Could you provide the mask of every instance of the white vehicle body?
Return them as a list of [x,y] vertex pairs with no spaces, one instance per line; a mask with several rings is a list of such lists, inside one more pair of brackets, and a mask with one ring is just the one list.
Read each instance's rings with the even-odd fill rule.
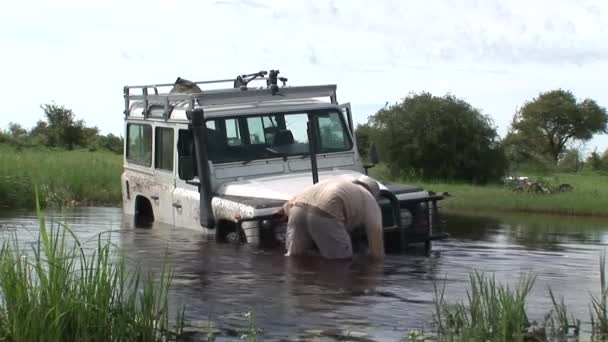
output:
[[[337,176],[366,174],[357,146],[349,103],[337,104],[335,86],[299,87],[279,87],[271,94],[271,88],[210,90],[201,94],[158,93],[158,87],[174,85],[172,84],[135,87],[125,87],[125,139],[124,170],[121,181],[124,213],[135,216],[136,222],[160,221],[174,226],[199,230],[208,235],[224,239],[228,236],[241,242],[259,243],[264,234],[262,230],[270,226],[269,215],[284,202],[315,181]],[[380,184],[381,189],[403,203],[425,203],[425,221],[428,225],[425,242],[432,240],[432,221],[436,214],[436,203],[441,197],[415,187],[389,185]],[[205,144],[197,142],[197,134],[193,127],[192,110],[204,113]],[[180,172],[188,173],[187,164],[204,159],[202,175],[180,178]],[[389,224],[393,226],[401,224],[414,215],[413,210],[404,210],[402,205],[400,222]],[[280,228],[272,227],[272,239],[280,239]],[[272,145],[285,136],[287,143],[280,145]],[[220,133],[218,148],[214,150],[215,138]],[[134,90],[144,90],[142,95],[130,94]],[[201,207],[201,202],[209,203],[208,211]],[[202,149],[206,149],[207,157],[199,156]],[[154,89],[155,95],[148,95],[148,89]],[[319,134],[308,135],[309,129]],[[236,157],[227,156],[234,152]]]

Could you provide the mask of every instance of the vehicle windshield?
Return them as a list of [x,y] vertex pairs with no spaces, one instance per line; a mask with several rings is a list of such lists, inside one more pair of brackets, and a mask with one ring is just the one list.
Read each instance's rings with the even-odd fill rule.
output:
[[[309,152],[309,142],[307,130],[309,117],[309,113],[305,112],[279,114],[275,113],[250,116],[242,116],[213,119],[206,121],[208,142],[207,147],[209,160],[215,163],[221,163],[242,161],[246,163],[258,159],[266,159],[301,155],[308,156]],[[340,112],[333,110],[321,112],[314,112],[310,117],[317,122],[318,131],[316,133],[318,145],[317,153],[325,153],[351,150],[352,145],[343,116]]]

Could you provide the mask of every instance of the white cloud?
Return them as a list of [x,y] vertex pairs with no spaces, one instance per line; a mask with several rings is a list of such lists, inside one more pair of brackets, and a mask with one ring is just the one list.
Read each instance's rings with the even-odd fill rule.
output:
[[[361,0],[325,1],[187,0],[119,1],[31,0],[12,3],[0,13],[0,76],[0,95],[9,100],[0,113],[0,128],[14,120],[30,127],[42,116],[39,105],[54,100],[71,108],[89,124],[116,133],[122,132],[122,85],[129,84],[171,82],[178,76],[194,79],[224,78],[262,69],[279,68],[292,84],[338,83],[340,100],[349,101],[365,111],[399,99],[411,91],[426,90],[440,95],[449,92],[466,99],[492,116],[503,134],[517,105],[543,91],[557,87],[572,89],[578,97],[591,97],[608,107],[608,96],[602,91],[608,65],[607,29],[608,3],[601,1],[479,1],[459,0],[422,2],[384,0],[373,3]],[[608,148],[608,139],[601,138],[594,142]],[[365,117],[355,114],[359,122]]]

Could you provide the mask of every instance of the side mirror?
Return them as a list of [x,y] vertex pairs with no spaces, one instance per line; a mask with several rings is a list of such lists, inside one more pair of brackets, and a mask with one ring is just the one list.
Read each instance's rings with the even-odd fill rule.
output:
[[192,180],[195,176],[195,167],[194,158],[191,156],[180,156],[178,162],[178,170],[179,178],[187,181]]
[[370,162],[374,165],[379,163],[379,158],[376,146],[373,142],[371,146],[370,145],[369,156]]

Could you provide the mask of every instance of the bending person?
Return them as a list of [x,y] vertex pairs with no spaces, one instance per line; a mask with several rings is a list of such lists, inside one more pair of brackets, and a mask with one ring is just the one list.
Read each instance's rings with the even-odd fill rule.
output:
[[369,256],[379,260],[385,257],[384,247],[382,217],[376,198],[380,191],[378,183],[370,177],[362,175],[357,178],[349,177],[337,177],[323,181],[309,187],[291,199],[280,209],[275,213],[288,219],[286,238],[287,255],[302,255],[315,243],[319,250],[322,257],[332,259],[352,258],[353,251],[350,233],[357,227],[364,226],[367,236],[369,248]]

